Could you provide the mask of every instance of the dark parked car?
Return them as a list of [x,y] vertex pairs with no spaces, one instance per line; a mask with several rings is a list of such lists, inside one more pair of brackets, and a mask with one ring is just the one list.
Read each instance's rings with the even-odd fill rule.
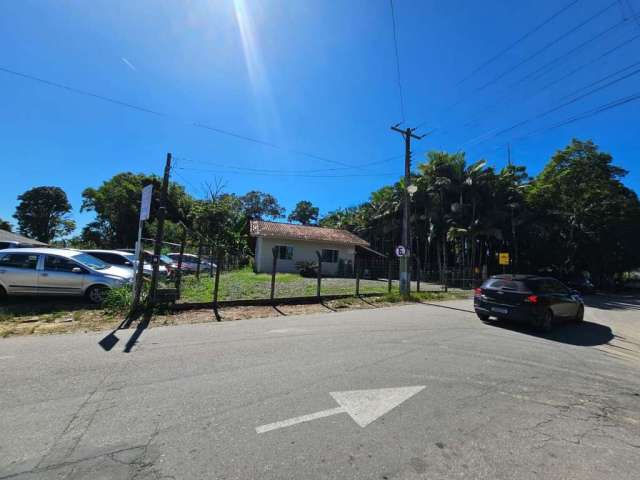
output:
[[485,281],[480,288],[475,289],[474,303],[475,311],[481,320],[486,321],[491,317],[529,323],[539,327],[545,331],[551,330],[553,323],[559,319],[581,321],[584,317],[584,304],[578,292],[567,287],[562,283],[554,278],[531,275],[496,275]]
[[584,295],[588,294],[592,294],[597,293],[594,284],[588,279],[581,275],[575,275],[563,279],[563,283],[572,289],[576,290]]

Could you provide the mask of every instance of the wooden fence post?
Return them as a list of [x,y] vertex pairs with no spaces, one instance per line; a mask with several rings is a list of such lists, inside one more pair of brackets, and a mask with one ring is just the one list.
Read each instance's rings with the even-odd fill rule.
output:
[[184,226],[183,229],[181,241],[178,261],[175,282],[175,287],[177,291],[177,298],[179,299],[181,294],[181,290],[182,268],[184,251],[186,242],[187,232],[186,228]]
[[392,290],[392,262],[391,260],[392,258],[390,254],[387,258],[388,272],[388,292],[390,293]]
[[360,273],[361,275],[360,268],[360,263],[358,260],[357,254],[354,258],[354,265],[356,276],[356,296],[360,296]]
[[220,276],[222,268],[223,258],[222,250],[219,249],[217,253],[217,262],[214,282],[213,303],[214,312],[216,316],[217,321],[221,321],[220,317],[217,311],[218,307],[218,297]]
[[214,258],[214,247],[212,246],[210,246],[209,251],[209,275],[210,279],[214,274],[213,270]]
[[202,244],[200,241],[198,248],[197,268],[196,269],[196,279],[199,280],[201,267],[202,248]]
[[316,254],[318,258],[317,282],[317,297],[320,298],[321,294],[321,286],[322,264],[322,256],[320,252],[316,250]]
[[273,260],[272,263],[271,282],[270,299],[274,301],[275,293],[275,286],[277,266],[278,251],[278,247],[274,246],[272,249]]
[[416,277],[416,292],[420,292],[421,271],[421,265],[419,253],[416,257],[416,266],[417,270]]

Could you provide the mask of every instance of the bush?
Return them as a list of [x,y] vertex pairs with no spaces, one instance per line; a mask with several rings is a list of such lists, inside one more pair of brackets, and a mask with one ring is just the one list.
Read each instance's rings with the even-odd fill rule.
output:
[[315,262],[311,261],[302,261],[296,263],[296,267],[302,277],[316,277],[318,270],[318,266]]
[[103,308],[111,313],[124,313],[128,311],[132,305],[133,299],[132,286],[122,286],[108,289],[105,293],[103,304],[102,303]]

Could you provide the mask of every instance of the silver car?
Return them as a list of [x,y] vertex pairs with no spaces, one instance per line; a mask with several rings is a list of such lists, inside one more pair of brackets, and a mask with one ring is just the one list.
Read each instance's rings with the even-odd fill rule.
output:
[[9,295],[43,295],[86,296],[92,303],[102,303],[106,289],[131,283],[132,270],[110,265],[90,255],[76,250],[45,248],[0,249],[0,296]]

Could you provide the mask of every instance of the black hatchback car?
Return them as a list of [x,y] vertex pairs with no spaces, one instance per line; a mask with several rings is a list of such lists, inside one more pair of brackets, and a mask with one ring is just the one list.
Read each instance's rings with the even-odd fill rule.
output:
[[567,320],[582,321],[584,317],[584,304],[578,292],[570,289],[554,278],[531,275],[496,275],[485,281],[480,288],[475,289],[474,302],[475,312],[481,320],[486,321],[491,317],[528,323],[532,324],[546,331],[550,331],[555,320]]

